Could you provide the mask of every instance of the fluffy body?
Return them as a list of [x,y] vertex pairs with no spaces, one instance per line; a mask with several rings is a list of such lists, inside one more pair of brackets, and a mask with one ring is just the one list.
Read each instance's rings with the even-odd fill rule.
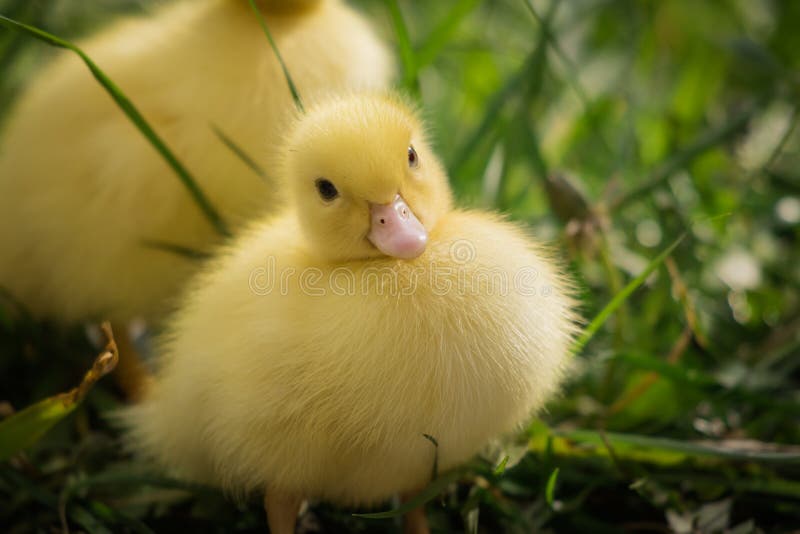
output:
[[[284,172],[293,197],[288,210],[279,216],[256,223],[194,281],[163,342],[161,368],[145,401],[125,413],[133,447],[181,476],[221,486],[234,493],[263,490],[365,506],[428,483],[436,451],[424,434],[437,438],[439,467],[446,470],[472,457],[485,443],[525,422],[560,387],[575,325],[569,287],[548,254],[516,225],[488,212],[452,210],[444,173],[428,147],[413,112],[395,99],[364,95],[333,102],[311,111],[289,135]],[[427,250],[412,261],[381,256],[363,240],[370,223],[367,202],[387,202],[398,190],[430,232]],[[332,180],[340,196],[324,203],[310,186],[318,175]],[[405,156],[409,141],[413,142],[422,163],[411,169]],[[318,246],[327,239],[341,248]]]
[[[4,130],[0,153],[0,287],[6,288],[36,314],[73,322],[99,316],[121,322],[139,315],[149,319],[160,316],[185,279],[198,268],[196,261],[142,245],[145,240],[165,241],[205,252],[221,240],[169,167],[117,107],[74,54],[62,51],[39,75],[18,102]],[[215,136],[210,125],[216,125],[273,176],[270,148],[281,136],[286,114],[293,108],[290,92],[276,58],[246,0],[187,0],[167,7],[152,17],[121,21],[80,46],[118,84],[196,178],[204,192],[233,230],[276,203],[275,184],[256,175]],[[384,87],[391,75],[389,54],[362,17],[338,0],[261,1],[270,29],[302,95],[359,87]]]

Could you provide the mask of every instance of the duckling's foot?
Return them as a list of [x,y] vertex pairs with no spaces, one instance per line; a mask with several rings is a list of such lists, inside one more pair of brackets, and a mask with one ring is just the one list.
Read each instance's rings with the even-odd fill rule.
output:
[[303,499],[294,495],[286,494],[274,489],[267,489],[264,500],[264,505],[267,517],[269,528],[271,534],[293,534],[295,530],[296,521]]
[[[423,505],[406,513],[403,518],[403,534],[429,534],[429,528],[424,505]],[[415,493],[401,495],[401,501],[406,502],[415,496]]]
[[117,384],[129,400],[134,401],[141,400],[145,390],[152,377],[130,335],[129,325],[125,323],[117,323],[112,326],[119,353],[118,364],[113,376]]

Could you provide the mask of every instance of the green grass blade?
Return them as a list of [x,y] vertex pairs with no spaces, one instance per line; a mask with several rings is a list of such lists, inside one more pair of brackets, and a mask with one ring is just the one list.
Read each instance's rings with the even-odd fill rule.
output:
[[591,113],[591,102],[585,89],[581,83],[578,73],[579,69],[575,62],[566,54],[557,37],[552,31],[550,21],[538,14],[531,0],[525,0],[524,2],[529,11],[540,26],[541,31],[555,53],[564,65],[565,69],[565,79],[581,103],[584,113],[588,118],[588,123],[603,150],[610,155],[613,152],[599,125]]
[[675,173],[689,164],[700,155],[724,142],[731,137],[743,130],[758,109],[757,105],[739,114],[728,122],[719,127],[708,130],[699,135],[692,143],[657,167],[644,181],[641,185],[625,193],[610,203],[610,211],[615,211],[644,196],[663,184]]
[[443,20],[430,33],[422,44],[416,49],[416,53],[411,57],[415,57],[415,68],[417,72],[434,61],[440,52],[449,41],[453,33],[457,28],[460,23],[478,4],[480,0],[459,0]]
[[30,447],[42,438],[54,425],[72,412],[75,407],[74,403],[65,402],[60,396],[45,399],[32,405],[0,422],[0,461],[4,461],[21,451]]
[[630,282],[618,293],[614,297],[594,318],[573,345],[572,350],[572,354],[578,354],[606,321],[630,296],[669,255],[685,238],[685,234],[683,234],[671,244],[648,264],[644,270]]
[[496,122],[508,100],[516,94],[527,78],[530,68],[530,60],[497,91],[486,106],[486,111],[479,124],[473,132],[455,153],[450,162],[449,166],[451,178],[458,179],[469,157],[473,154],[480,143],[487,138],[490,131]]
[[215,134],[229,150],[235,154],[245,165],[261,178],[266,179],[267,177],[265,172],[252,157],[251,157],[236,143],[217,126],[215,124],[211,124],[212,130]]
[[545,495],[546,501],[550,508],[553,509],[555,487],[557,480],[559,472],[559,468],[557,466],[552,472],[549,477],[547,481],[545,491]]
[[[497,123],[500,116],[507,103],[516,95],[524,91],[526,84],[536,85],[541,83],[541,78],[546,58],[546,40],[543,33],[535,46],[521,66],[492,97],[486,107],[486,111],[478,126],[467,139],[460,149],[456,150],[448,166],[452,180],[458,180],[461,173],[468,159],[472,155],[483,140],[489,137],[489,133]],[[553,2],[545,17],[548,24],[555,14],[559,2]]]
[[400,516],[430,501],[443,492],[447,486],[461,478],[464,473],[464,469],[456,469],[445,474],[433,481],[421,492],[417,494],[414,498],[409,500],[396,509],[383,512],[359,514],[354,514],[352,516],[370,519],[385,519]]
[[141,241],[142,245],[149,248],[166,252],[192,260],[204,260],[210,258],[212,254],[179,244],[158,240],[150,240],[146,239]]
[[700,466],[710,469],[718,469],[720,463],[739,462],[753,462],[768,465],[778,465],[795,466],[800,464],[800,449],[796,446],[750,441],[745,447],[734,441],[693,441],[615,432],[600,432],[586,429],[558,430],[542,426],[529,429],[530,438],[528,448],[533,452],[544,456],[550,449],[555,456],[566,458],[597,458],[628,462],[651,464],[665,467],[679,465],[691,461]]
[[249,4],[269,42],[270,45],[278,60],[290,91],[296,107],[300,112],[306,112],[301,99],[300,95],[280,52],[272,36],[265,19],[256,4],[254,0],[249,0]]
[[493,474],[497,476],[500,476],[504,474],[506,467],[510,458],[509,455],[505,455],[494,469]]
[[[752,448],[739,448],[711,442],[693,442],[674,439],[622,433],[605,433],[605,437],[613,447],[616,454],[623,459],[629,453],[641,452],[666,453],[680,457],[700,457],[734,461],[751,461],[765,463],[791,464],[796,465],[800,464],[800,454],[795,446],[794,451],[766,450],[759,450]],[[590,430],[554,431],[555,435],[566,439],[575,444],[594,445],[600,448],[604,448],[602,436],[598,432]]]
[[108,339],[107,345],[103,352],[96,358],[91,369],[87,372],[79,386],[68,392],[51,397],[38,402],[7,418],[0,422],[0,462],[4,461],[34,444],[40,439],[56,424],[72,412],[82,400],[91,387],[101,378],[113,370],[118,360],[118,353],[109,325],[104,323],[103,329]]
[[421,97],[418,76],[418,68],[413,47],[411,42],[409,33],[397,0],[387,0],[387,5],[395,33],[397,38],[400,57],[403,67],[403,84],[404,88],[417,98]]
[[12,30],[21,31],[50,45],[70,50],[81,58],[93,75],[127,116],[175,172],[198,206],[220,235],[229,236],[230,234],[220,215],[208,200],[196,181],[144,118],[134,105],[114,82],[77,46],[39,29],[0,15],[0,24]]
[[432,436],[423,432],[423,437],[429,441],[434,447],[434,459],[432,467],[431,479],[434,480],[438,477],[438,466],[439,448],[439,444],[437,440]]

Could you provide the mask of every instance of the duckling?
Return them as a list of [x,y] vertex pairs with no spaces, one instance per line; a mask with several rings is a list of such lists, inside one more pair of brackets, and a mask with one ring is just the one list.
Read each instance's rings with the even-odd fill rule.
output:
[[[198,262],[145,244],[150,241],[174,244],[193,250],[206,251],[221,240],[173,172],[74,55],[64,52],[38,74],[16,105],[4,129],[0,152],[0,285],[35,314],[69,324],[102,317],[112,319],[120,336],[128,330],[121,326],[137,317],[158,324],[182,283],[197,267]],[[246,0],[189,0],[172,4],[151,17],[122,21],[79,45],[117,83],[196,178],[207,197],[234,231],[249,219],[277,204],[274,184],[258,176],[217,138],[212,128],[218,128],[271,175],[270,146],[280,140],[285,114],[293,108],[292,98],[277,59]],[[364,18],[339,0],[258,0],[272,34],[302,97],[318,91],[386,87],[392,74],[390,54]]]
[[[349,506],[372,506],[396,494],[412,494],[428,484],[436,454],[440,469],[451,469],[472,457],[491,439],[518,428],[557,391],[564,376],[576,323],[569,277],[521,227],[494,213],[453,208],[446,173],[430,146],[418,113],[397,95],[372,93],[328,98],[314,105],[291,129],[282,151],[281,176],[289,200],[285,211],[254,223],[194,279],[163,339],[160,368],[144,400],[123,414],[133,448],[182,477],[219,486],[238,495],[263,490],[271,532],[292,532],[301,499],[314,498]],[[435,451],[426,434],[439,442]]]

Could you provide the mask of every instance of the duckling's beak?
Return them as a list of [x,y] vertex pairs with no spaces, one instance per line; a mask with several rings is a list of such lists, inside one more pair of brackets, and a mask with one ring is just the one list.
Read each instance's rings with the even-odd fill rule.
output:
[[384,204],[370,204],[371,218],[371,228],[367,238],[382,252],[386,255],[402,259],[413,259],[422,254],[426,247],[428,236],[426,229],[414,214],[402,197],[398,194],[392,203]]

